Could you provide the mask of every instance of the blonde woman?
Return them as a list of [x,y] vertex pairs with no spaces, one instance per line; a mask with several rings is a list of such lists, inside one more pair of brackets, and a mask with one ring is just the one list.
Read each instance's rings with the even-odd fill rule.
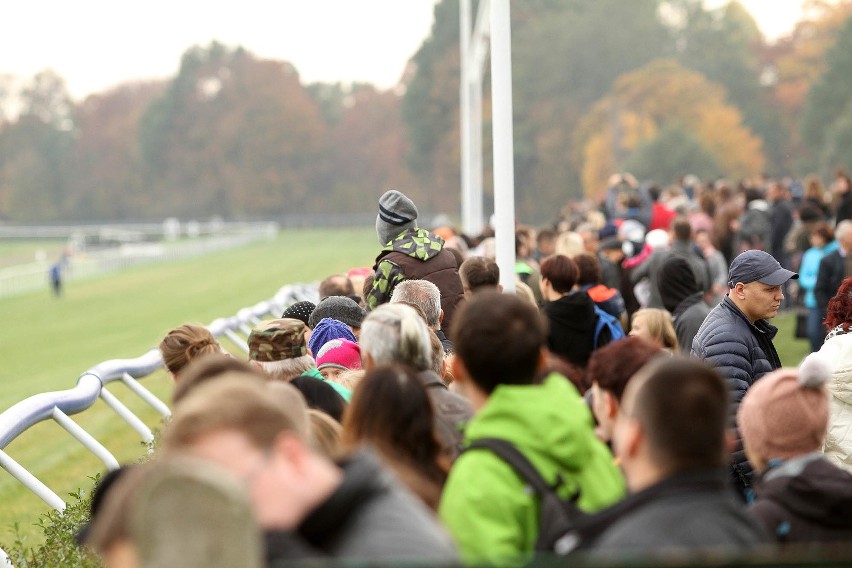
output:
[[631,321],[631,330],[629,335],[639,337],[671,353],[679,352],[678,342],[671,315],[667,310],[656,308],[645,308],[637,311],[633,314]]
[[165,366],[176,382],[181,372],[188,363],[200,356],[208,354],[221,354],[226,353],[211,332],[205,326],[194,324],[185,324],[168,332],[158,346]]

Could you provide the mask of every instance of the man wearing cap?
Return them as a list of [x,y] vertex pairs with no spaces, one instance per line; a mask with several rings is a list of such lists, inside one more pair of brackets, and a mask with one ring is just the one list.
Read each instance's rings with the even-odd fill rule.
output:
[[457,303],[463,298],[463,289],[454,255],[444,248],[444,240],[431,232],[417,227],[418,209],[407,196],[396,190],[389,190],[379,198],[379,210],[376,221],[376,229],[379,242],[384,247],[376,259],[373,285],[365,300],[369,311],[389,301],[395,287],[399,282],[410,279],[428,280],[436,285],[441,293],[441,308],[444,312],[443,328],[449,331]]
[[[731,415],[734,423],[739,404],[752,384],[765,374],[781,367],[781,362],[772,341],[778,329],[766,320],[775,317],[784,298],[782,287],[790,278],[797,279],[799,275],[784,268],[768,253],[758,250],[747,250],[733,259],[729,271],[729,292],[704,320],[693,341],[691,354],[711,364],[726,378],[731,395]],[[736,487],[743,491],[750,487],[753,475],[752,468],[743,452],[741,440],[737,434],[737,445],[731,466],[732,479]]]

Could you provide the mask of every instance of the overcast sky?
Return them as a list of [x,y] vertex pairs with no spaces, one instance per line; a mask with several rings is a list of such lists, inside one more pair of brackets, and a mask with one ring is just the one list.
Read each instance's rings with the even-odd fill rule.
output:
[[[241,45],[258,56],[288,61],[296,66],[304,82],[367,81],[386,89],[397,83],[407,62],[431,30],[434,0],[249,0],[231,1],[209,0],[149,0],[145,3],[110,0],[20,0],[0,3],[0,73],[27,78],[48,67],[56,70],[66,81],[70,93],[77,99],[130,79],[172,77],[177,71],[181,54],[193,44],[207,45],[215,39],[230,46]],[[742,0],[768,37],[777,37],[788,31],[799,16],[801,0]],[[726,0],[704,0],[710,5],[722,5]]]

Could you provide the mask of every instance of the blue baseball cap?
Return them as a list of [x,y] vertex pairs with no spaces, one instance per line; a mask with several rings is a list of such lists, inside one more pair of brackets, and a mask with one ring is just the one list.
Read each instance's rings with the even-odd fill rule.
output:
[[731,289],[739,282],[746,284],[757,281],[770,286],[778,286],[791,279],[798,279],[798,274],[782,267],[778,261],[770,254],[761,250],[747,250],[736,257],[732,262],[729,269],[729,280],[728,285]]

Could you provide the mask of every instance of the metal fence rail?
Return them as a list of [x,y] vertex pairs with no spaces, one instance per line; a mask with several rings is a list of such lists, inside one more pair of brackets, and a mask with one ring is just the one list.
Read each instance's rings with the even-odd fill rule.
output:
[[[102,444],[71,419],[72,415],[82,412],[89,408],[100,398],[148,443],[154,439],[152,430],[106,388],[111,383],[122,383],[165,418],[171,415],[168,407],[138,381],[163,367],[160,351],[153,349],[134,359],[118,359],[105,361],[85,371],[72,389],[37,394],[17,403],[0,415],[0,465],[27,488],[56,510],[63,511],[66,505],[65,501],[5,452],[5,448],[19,436],[38,423],[51,419],[64,428],[69,434],[97,457],[110,469],[119,468],[119,462]],[[280,317],[283,310],[292,303],[303,300],[316,301],[317,291],[315,285],[286,285],[271,299],[241,310],[234,316],[216,319],[207,327],[215,337],[226,337],[242,350],[247,351],[245,336],[254,325],[266,316]]]

